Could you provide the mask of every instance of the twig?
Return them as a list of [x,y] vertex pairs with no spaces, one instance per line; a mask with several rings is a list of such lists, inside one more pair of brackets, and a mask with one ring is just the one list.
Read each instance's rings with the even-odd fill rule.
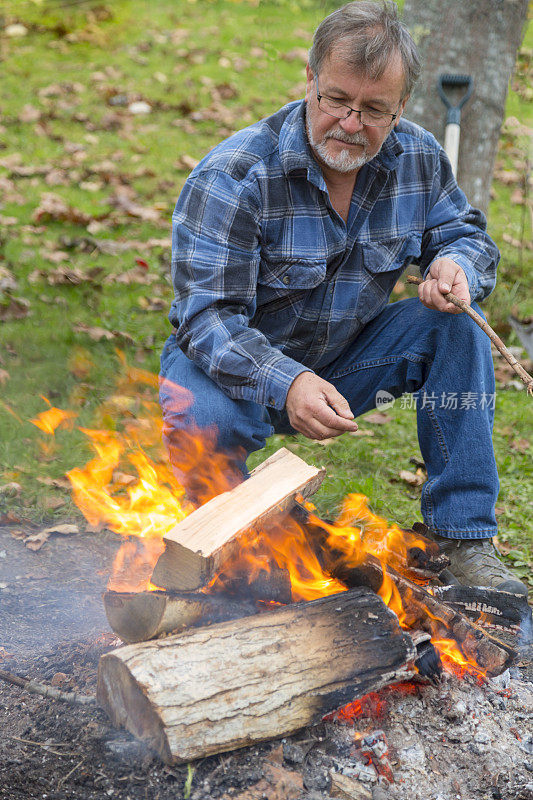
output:
[[[519,376],[526,387],[528,394],[533,395],[533,378],[524,368],[511,352],[510,352],[501,339],[482,317],[466,303],[450,292],[443,296],[451,303],[462,310],[476,322],[479,326],[489,337],[501,354]],[[411,284],[419,285],[423,283],[423,279],[418,277],[409,275],[406,281]]]
[[85,757],[84,757],[62,778],[61,778],[57,785],[57,789],[59,790],[67,779],[83,764]]
[[32,693],[35,693],[43,696],[70,703],[84,705],[96,705],[96,696],[92,695],[83,695],[73,692],[65,692],[55,688],[41,684],[29,679],[24,679],[0,669],[0,679],[24,689]]
[[[74,754],[70,753],[63,753],[56,750],[51,749],[51,744],[44,743],[26,739],[20,737],[14,736],[9,737],[15,741],[23,743],[28,745],[40,747],[44,749],[49,753],[63,757],[70,757]],[[52,746],[69,746],[69,744],[56,743]]]

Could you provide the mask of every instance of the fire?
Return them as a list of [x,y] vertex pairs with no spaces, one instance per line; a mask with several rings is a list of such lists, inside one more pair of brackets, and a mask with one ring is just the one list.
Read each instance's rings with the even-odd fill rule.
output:
[[[169,435],[160,416],[159,406],[153,395],[159,384],[158,378],[150,373],[128,366],[122,357],[123,369],[115,392],[100,409],[100,427],[78,429],[87,437],[95,456],[83,467],[75,467],[67,473],[76,503],[92,527],[106,526],[127,538],[116,557],[109,587],[118,591],[134,591],[157,588],[150,584],[152,569],[164,548],[163,537],[181,520],[212,497],[232,488],[243,477],[235,468],[236,458],[216,452],[216,430],[191,429],[170,441],[172,467],[161,439]],[[217,591],[231,575],[246,574],[251,582],[261,570],[268,572],[273,565],[289,571],[293,600],[309,600],[343,591],[347,586],[326,571],[320,561],[320,553],[311,546],[309,529],[314,527],[345,569],[358,568],[369,555],[381,562],[383,579],[376,591],[396,615],[403,627],[409,627],[409,597],[402,597],[387,571],[389,566],[402,572],[414,548],[425,550],[427,543],[413,532],[407,532],[373,513],[369,508],[367,498],[360,494],[349,494],[336,520],[328,523],[315,515],[313,506],[307,503],[309,522],[304,525],[288,514],[266,531],[253,531],[241,537],[238,552],[224,566],[224,576],[216,576],[206,591]],[[475,674],[477,666],[466,658],[454,642],[445,639],[442,625],[435,621],[432,641],[440,652],[445,665]],[[61,425],[71,424],[77,414],[51,407],[31,421],[44,432],[51,434]],[[173,396],[176,413],[185,411],[193,399],[186,390],[164,384],[162,388]]]
[[67,425],[73,421],[78,415],[74,412],[52,407],[47,399],[43,397],[44,400],[50,405],[49,409],[37,415],[34,419],[30,420],[33,424],[44,432],[52,435],[58,427],[62,425]]
[[459,647],[458,643],[451,639],[435,637],[431,639],[432,643],[439,651],[443,665],[447,670],[459,678],[463,678],[467,675],[474,677],[480,686],[486,682],[486,674],[476,663],[473,659],[466,656]]

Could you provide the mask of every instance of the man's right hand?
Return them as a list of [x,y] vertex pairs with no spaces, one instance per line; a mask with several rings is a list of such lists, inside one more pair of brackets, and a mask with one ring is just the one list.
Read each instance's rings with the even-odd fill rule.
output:
[[309,438],[319,440],[338,436],[346,431],[356,431],[358,427],[347,401],[336,389],[333,385],[311,372],[303,372],[295,378],[288,392],[286,403],[286,408],[291,426]]

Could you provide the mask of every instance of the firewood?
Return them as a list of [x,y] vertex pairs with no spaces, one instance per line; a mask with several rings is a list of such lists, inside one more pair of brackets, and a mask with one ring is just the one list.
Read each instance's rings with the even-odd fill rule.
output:
[[169,593],[161,591],[123,592],[107,591],[103,597],[107,619],[112,629],[123,642],[132,643],[149,640],[168,633],[199,625],[205,625],[257,614],[259,609],[253,600],[238,600],[200,593]]
[[294,604],[270,612],[184,632],[177,635],[120,648],[102,656],[99,667],[97,697],[115,725],[124,727],[154,748],[166,763],[181,763],[288,734],[319,721],[326,714],[389,683],[407,679],[413,675],[416,650],[409,635],[400,629],[396,617],[371,590],[362,587],[308,602]]
[[[410,628],[421,629],[431,633],[433,638],[450,638],[456,642],[466,657],[472,659],[491,677],[502,673],[516,658],[516,652],[511,648],[473,623],[460,613],[439,600],[424,589],[397,572],[391,567],[386,567],[386,573],[392,581],[399,593],[406,616],[405,624]],[[377,592],[384,581],[384,567],[378,559],[368,554],[358,565],[352,566],[346,561],[346,556],[330,547],[327,543],[328,532],[319,525],[308,525],[306,529],[310,543],[326,572],[349,587],[366,586]]]
[[282,447],[252,472],[250,478],[231,490],[213,498],[176,525],[164,538],[165,550],[157,562],[152,577],[152,583],[162,589],[189,591],[205,586],[227,558],[239,549],[239,536],[247,531],[262,530],[272,517],[288,511],[293,507],[296,495],[308,496],[318,490],[326,471],[312,466]]

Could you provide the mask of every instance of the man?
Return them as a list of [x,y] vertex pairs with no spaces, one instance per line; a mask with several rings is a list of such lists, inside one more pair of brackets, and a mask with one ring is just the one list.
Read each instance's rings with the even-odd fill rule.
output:
[[[494,508],[499,486],[492,444],[494,381],[489,338],[444,298],[449,290],[467,302],[483,299],[493,288],[499,252],[485,232],[484,215],[472,208],[455,182],[445,153],[430,134],[401,117],[420,68],[415,44],[399,21],[395,4],[362,1],[349,3],[326,18],[317,29],[309,56],[306,96],[222,142],[191,172],[174,212],[172,273],[175,295],[169,318],[175,329],[162,354],[162,402],[168,451],[179,446],[179,432],[192,425],[217,427],[219,448],[236,456],[244,473],[247,454],[261,447],[274,431],[296,431],[318,440],[358,429],[353,418],[374,407],[377,393],[419,392],[417,415],[419,443],[429,474],[422,493],[422,514],[431,534],[451,557],[451,570],[460,582],[528,593],[499,560],[490,541],[497,531]],[[393,286],[410,262],[418,263],[426,279],[416,298],[387,305]],[[194,398],[188,409],[177,407],[171,386],[188,388]],[[448,403],[448,397],[477,399],[477,403]]]

